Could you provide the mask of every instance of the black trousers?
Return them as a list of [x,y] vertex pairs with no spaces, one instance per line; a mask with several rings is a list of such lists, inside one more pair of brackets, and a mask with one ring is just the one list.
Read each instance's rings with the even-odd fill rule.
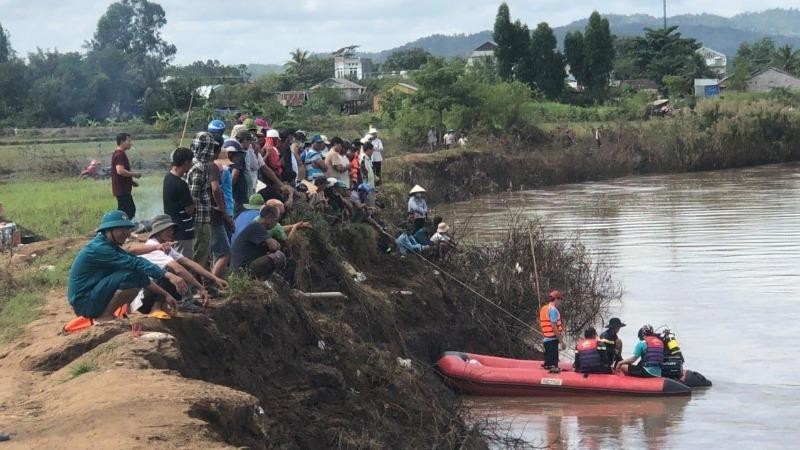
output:
[[129,220],[132,220],[135,215],[136,211],[136,207],[133,198],[131,194],[123,194],[125,195],[116,196],[118,206],[117,209],[122,211],[126,213]]
[[[150,313],[155,302],[164,300],[165,298],[146,289],[145,289],[142,301],[142,306],[137,310],[141,313],[146,314]],[[166,278],[166,277],[155,283],[165,290],[177,300],[181,300],[181,296],[177,291],[174,285]]]
[[[383,161],[377,162],[372,161],[374,175],[379,178],[381,178],[381,168],[382,162]],[[376,182],[376,184],[378,183],[380,182]]]
[[547,367],[557,367],[559,359],[559,342],[556,338],[555,340],[547,341],[543,343],[544,347],[544,365]]

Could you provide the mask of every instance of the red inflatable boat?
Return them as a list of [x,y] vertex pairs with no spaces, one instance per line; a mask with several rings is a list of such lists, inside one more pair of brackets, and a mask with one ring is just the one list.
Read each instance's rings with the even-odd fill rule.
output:
[[691,388],[683,383],[667,378],[643,378],[627,376],[622,374],[592,374],[586,375],[572,371],[570,363],[561,363],[562,373],[552,374],[541,367],[543,361],[521,360],[458,352],[446,352],[437,363],[437,369],[451,386],[465,393],[475,395],[506,396],[528,396],[614,394],[654,396],[668,396],[691,395]]

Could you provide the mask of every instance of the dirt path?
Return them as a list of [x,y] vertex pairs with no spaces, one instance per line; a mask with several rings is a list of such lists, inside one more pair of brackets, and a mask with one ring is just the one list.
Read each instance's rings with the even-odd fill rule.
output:
[[[226,422],[248,427],[255,438],[262,438],[258,400],[251,395],[222,386],[181,377],[177,372],[169,370],[170,359],[181,358],[174,338],[164,332],[150,340],[147,335],[134,339],[129,328],[121,325],[95,327],[84,332],[66,336],[59,335],[60,327],[73,317],[63,293],[51,293],[47,298],[42,317],[29,325],[23,335],[0,350],[0,430],[11,433],[12,441],[2,444],[4,449],[27,448],[228,448],[222,441]],[[160,327],[151,319],[139,319],[144,329]],[[77,376],[81,367],[93,369]]]

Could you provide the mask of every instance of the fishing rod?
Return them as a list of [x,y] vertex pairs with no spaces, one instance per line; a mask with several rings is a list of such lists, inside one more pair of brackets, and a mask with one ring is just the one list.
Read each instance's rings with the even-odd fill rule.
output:
[[[411,252],[414,254],[443,274],[444,274],[479,298],[500,310],[521,324],[526,328],[543,337],[542,332],[538,330],[509,311],[497,303],[491,300],[471,287],[447,271],[423,256],[420,252]],[[379,231],[393,240],[395,238],[384,230],[379,228]],[[564,350],[559,350],[559,353],[568,358],[572,356]]]

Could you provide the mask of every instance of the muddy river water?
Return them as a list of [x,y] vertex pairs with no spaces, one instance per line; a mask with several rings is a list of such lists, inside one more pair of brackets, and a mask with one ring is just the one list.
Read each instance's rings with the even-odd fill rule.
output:
[[481,237],[501,232],[510,211],[543,218],[554,233],[578,233],[593,252],[613,265],[615,278],[625,286],[622,301],[611,311],[629,325],[621,331],[626,358],[637,340],[636,331],[641,324],[672,325],[687,359],[686,367],[697,370],[713,381],[713,387],[684,399],[598,398],[567,399],[469,398],[475,414],[497,418],[498,424],[532,444],[554,448],[743,448],[800,448],[800,165],[791,164],[738,170],[662,176],[632,177],[613,181],[567,185],[549,189],[491,195],[437,209],[446,218],[472,216],[471,224],[481,228]]

